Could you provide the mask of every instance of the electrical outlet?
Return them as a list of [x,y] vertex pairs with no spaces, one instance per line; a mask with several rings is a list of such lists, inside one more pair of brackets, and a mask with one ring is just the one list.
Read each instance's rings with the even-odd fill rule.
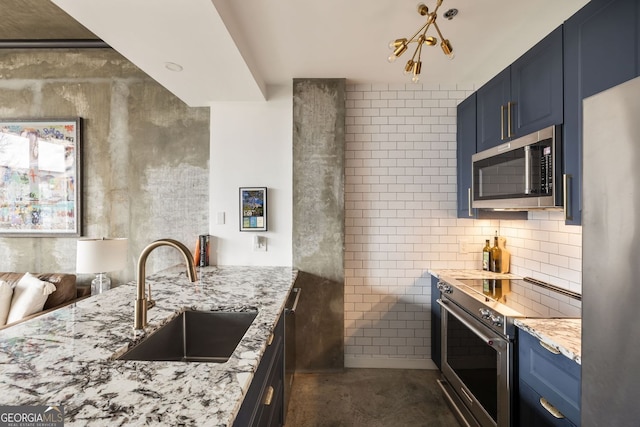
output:
[[469,238],[465,237],[462,237],[458,238],[459,249],[459,253],[461,254],[465,254],[472,253],[473,251],[473,244],[471,243]]
[[256,235],[254,236],[253,237],[253,251],[267,252],[267,238],[263,236],[260,236]]

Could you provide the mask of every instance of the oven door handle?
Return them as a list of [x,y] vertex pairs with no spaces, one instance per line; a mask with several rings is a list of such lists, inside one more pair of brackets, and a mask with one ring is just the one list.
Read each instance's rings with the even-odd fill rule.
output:
[[488,336],[473,325],[466,319],[467,315],[459,309],[449,305],[447,302],[441,299],[437,299],[437,303],[445,310],[452,315],[466,327],[469,329],[485,342],[488,345],[492,347],[498,343],[502,346],[507,344],[506,340],[498,336],[492,337]]

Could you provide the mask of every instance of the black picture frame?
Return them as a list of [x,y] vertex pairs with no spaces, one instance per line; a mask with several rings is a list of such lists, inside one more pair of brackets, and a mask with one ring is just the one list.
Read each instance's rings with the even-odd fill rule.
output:
[[239,187],[239,201],[240,231],[267,231],[267,187]]

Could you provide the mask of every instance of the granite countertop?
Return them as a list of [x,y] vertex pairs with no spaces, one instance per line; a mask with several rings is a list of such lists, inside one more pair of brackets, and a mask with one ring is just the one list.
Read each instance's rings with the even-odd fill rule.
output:
[[[518,327],[528,332],[532,335],[557,349],[567,357],[581,364],[581,319],[568,318],[540,319],[529,318],[525,319],[515,319],[514,324]],[[479,270],[441,269],[429,270],[430,274],[438,278],[445,277],[456,279],[477,279],[492,278],[518,279],[522,278],[513,274],[502,274]]]
[[0,379],[0,405],[63,405],[65,412],[65,425],[192,425],[227,426],[232,424],[266,347],[266,343],[281,313],[297,272],[289,267],[207,267],[199,269],[199,282],[189,283],[184,266],[172,268],[148,277],[156,306],[148,311],[147,335],[185,309],[241,311],[258,309],[257,316],[229,360],[224,363],[146,362],[113,360],[145,336],[132,330],[136,285],[132,282],[0,331],[0,364],[2,368]]
[[581,365],[581,319],[517,319],[513,322],[517,327],[529,333],[552,347],[557,349],[565,356]]
[[522,277],[509,273],[497,273],[478,269],[478,270],[449,269],[435,269],[433,270],[428,270],[429,274],[438,278],[444,277],[448,277],[456,279],[490,279],[494,278],[511,279],[519,279]]

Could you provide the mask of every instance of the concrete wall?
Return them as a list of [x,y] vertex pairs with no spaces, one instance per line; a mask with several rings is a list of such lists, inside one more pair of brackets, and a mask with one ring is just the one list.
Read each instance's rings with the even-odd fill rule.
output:
[[[127,237],[129,241],[128,268],[110,275],[116,283],[134,279],[137,256],[146,245],[157,238],[172,237],[193,248],[198,234],[206,233],[208,225],[209,108],[190,108],[112,49],[80,50],[0,50],[0,118],[47,118],[82,117],[84,121],[82,149],[83,165],[84,237]],[[32,238],[0,237],[0,271],[75,272],[76,238]],[[148,273],[182,261],[180,257],[169,249],[161,248],[149,258]],[[92,278],[84,276],[80,282]]]
[[296,317],[297,368],[302,371],[321,371],[342,369],[344,365],[344,343],[343,339],[344,317],[344,175],[345,79],[294,79],[293,106],[293,266],[301,271],[295,286],[303,288]]

